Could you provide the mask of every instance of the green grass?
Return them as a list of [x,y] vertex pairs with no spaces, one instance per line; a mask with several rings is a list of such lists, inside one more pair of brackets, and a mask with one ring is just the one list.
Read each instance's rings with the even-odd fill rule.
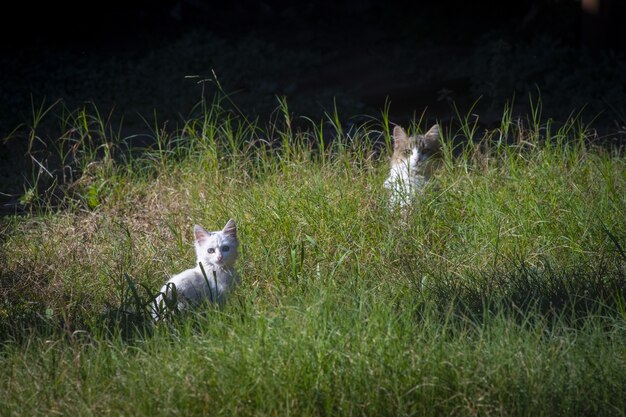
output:
[[[223,110],[220,101],[200,104],[195,113],[170,131],[153,120],[149,149],[133,149],[133,138],[122,138],[93,107],[60,114],[60,131],[44,136],[34,122],[28,135],[34,171],[22,199],[29,214],[3,218],[2,223],[0,393],[0,415],[426,415],[625,415],[626,405],[626,283],[625,162],[622,151],[594,146],[590,131],[574,117],[558,127],[552,120],[541,121],[539,107],[527,122],[515,121],[505,109],[501,129],[478,133],[468,117],[460,116],[461,128],[444,126],[444,164],[422,198],[409,212],[389,211],[383,189],[390,146],[388,117],[346,131],[335,111],[325,122],[292,120],[285,100],[267,126]],[[145,320],[145,306],[169,275],[193,266],[192,227],[196,222],[210,229],[222,226],[230,216],[237,219],[241,244],[238,266],[243,282],[222,311],[210,306],[156,327]],[[427,129],[420,120],[411,129]]]

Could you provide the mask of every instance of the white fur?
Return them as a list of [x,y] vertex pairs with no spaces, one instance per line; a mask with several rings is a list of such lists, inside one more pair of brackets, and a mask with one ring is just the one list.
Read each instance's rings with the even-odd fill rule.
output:
[[[155,307],[152,315],[155,320],[159,318],[160,314],[166,311],[166,301],[173,300],[173,292],[176,292],[177,309],[182,310],[190,306],[194,306],[206,301],[218,302],[221,306],[225,303],[227,295],[239,282],[239,278],[234,268],[234,264],[238,256],[238,242],[235,222],[231,218],[222,231],[210,232],[197,225],[194,226],[195,248],[197,261],[196,266],[171,277],[163,286],[155,300]],[[207,277],[202,272],[200,262]]]
[[392,163],[389,176],[384,183],[384,187],[390,191],[390,205],[404,207],[411,203],[414,196],[422,192],[424,186],[429,179],[424,176],[415,173],[415,166],[419,157],[419,152],[415,147],[410,157],[405,160],[395,161]]

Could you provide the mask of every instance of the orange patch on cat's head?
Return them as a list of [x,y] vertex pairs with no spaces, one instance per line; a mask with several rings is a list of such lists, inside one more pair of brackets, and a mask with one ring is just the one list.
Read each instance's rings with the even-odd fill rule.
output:
[[410,138],[402,127],[396,125],[393,131],[394,146],[394,150],[404,150],[410,146]]

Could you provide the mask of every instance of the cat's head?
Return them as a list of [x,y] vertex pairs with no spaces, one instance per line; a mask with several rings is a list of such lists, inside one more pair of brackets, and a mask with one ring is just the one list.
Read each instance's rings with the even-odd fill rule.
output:
[[408,136],[405,130],[400,126],[396,126],[393,131],[394,145],[394,151],[392,159],[392,164],[402,164],[406,166],[411,173],[429,177],[434,169],[441,155],[441,145],[439,139],[439,126],[435,124],[423,135]]
[[222,230],[210,232],[198,225],[194,225],[195,248],[198,262],[202,262],[205,267],[210,264],[219,267],[233,266],[238,256],[238,242],[236,225],[234,220],[230,219],[226,224]]

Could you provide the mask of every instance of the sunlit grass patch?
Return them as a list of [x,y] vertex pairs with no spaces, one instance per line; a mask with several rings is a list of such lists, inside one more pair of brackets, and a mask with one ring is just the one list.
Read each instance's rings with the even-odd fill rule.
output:
[[[460,127],[443,126],[444,163],[415,205],[406,211],[390,209],[382,184],[388,172],[389,120],[385,118],[345,129],[336,112],[320,123],[306,120],[295,123],[284,100],[268,128],[222,109],[219,100],[198,105],[198,114],[171,131],[155,122],[140,150],[136,138],[119,138],[98,115],[84,109],[61,118],[65,139],[44,138],[33,125],[33,176],[23,203],[26,214],[3,218],[0,319],[3,341],[0,403],[16,414],[87,413],[85,403],[100,414],[166,415],[179,414],[342,414],[407,415],[413,414],[612,415],[625,409],[624,305],[626,169],[622,150],[597,147],[588,128],[572,119],[555,129],[552,121],[543,122],[537,112],[527,121],[514,121],[505,109],[501,129],[480,133],[470,117],[459,116]],[[208,307],[156,326],[148,317],[146,307],[168,276],[194,265],[192,226],[218,227],[231,217],[237,219],[241,256],[237,266],[243,281],[224,309]],[[417,120],[411,130],[423,130],[426,124]],[[19,399],[36,394],[38,399],[25,403]]]

